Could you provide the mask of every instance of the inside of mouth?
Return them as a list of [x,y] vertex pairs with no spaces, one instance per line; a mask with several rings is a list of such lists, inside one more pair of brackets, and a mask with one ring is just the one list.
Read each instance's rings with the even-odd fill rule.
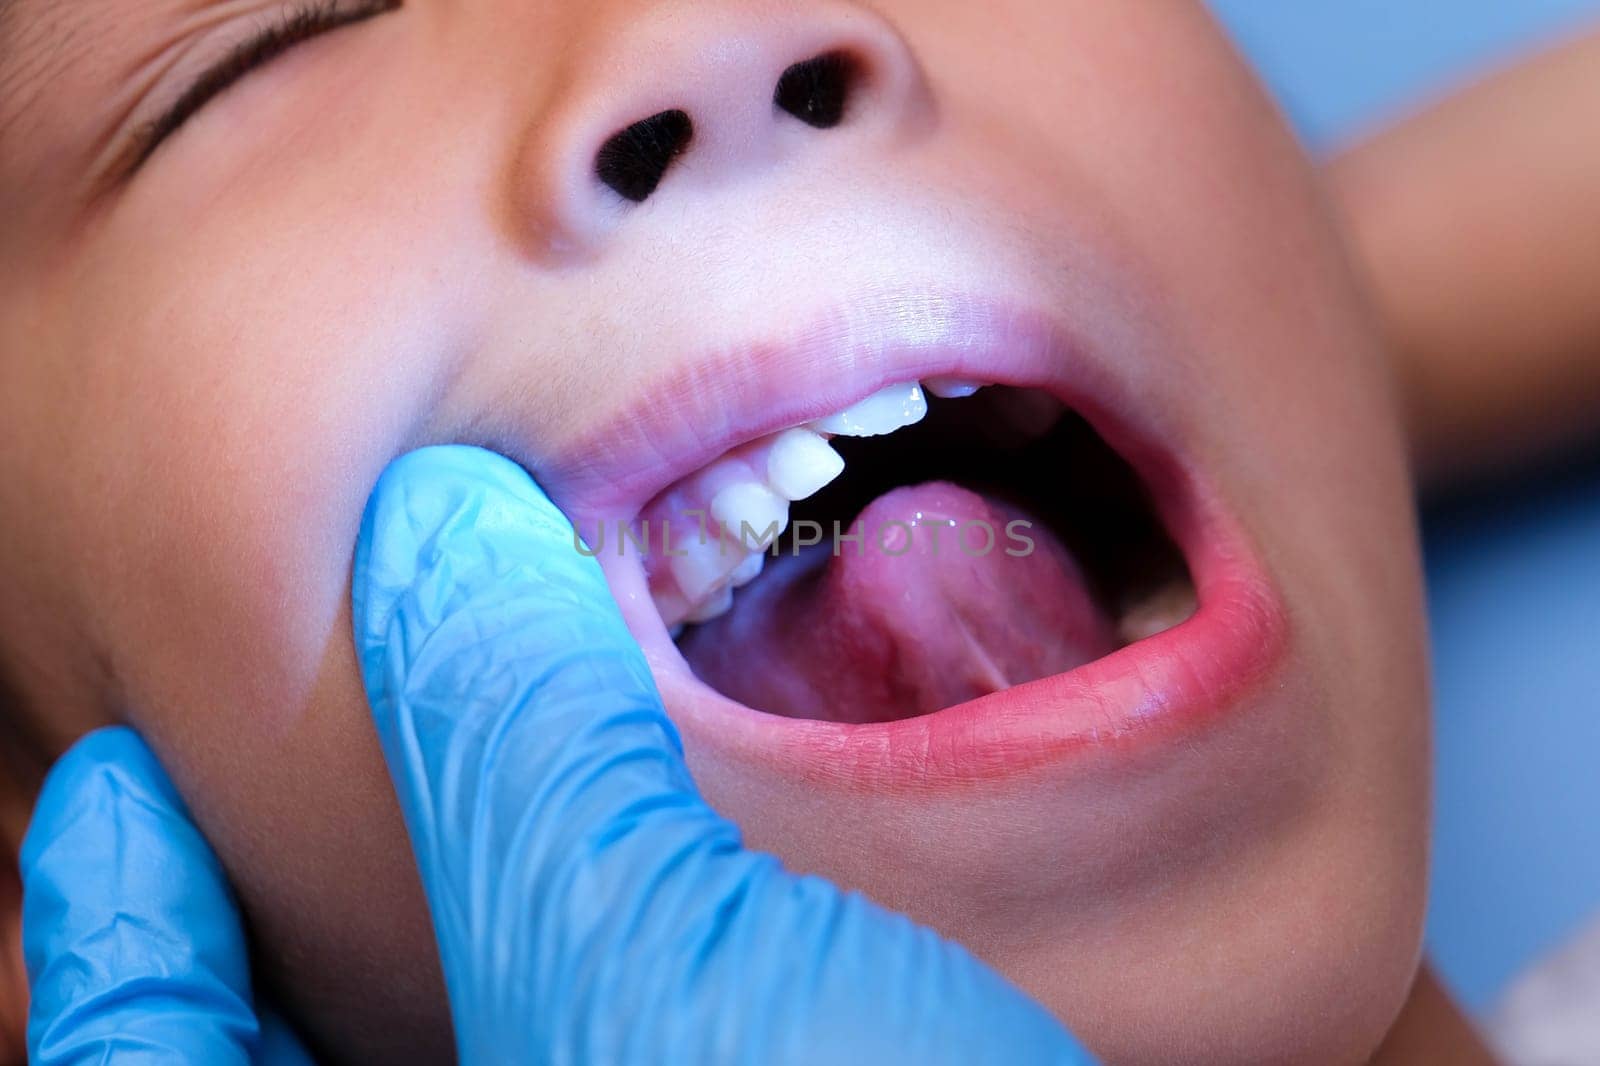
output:
[[845,462],[844,473],[814,496],[791,505],[789,527],[767,553],[762,573],[739,591],[725,614],[682,630],[677,643],[691,669],[705,684],[756,710],[793,717],[855,723],[894,721],[925,714],[1084,665],[1184,621],[1195,609],[1194,585],[1183,556],[1159,520],[1148,490],[1130,465],[1081,417],[1041,390],[992,387],[966,398],[931,401],[926,419],[885,436],[831,440]]

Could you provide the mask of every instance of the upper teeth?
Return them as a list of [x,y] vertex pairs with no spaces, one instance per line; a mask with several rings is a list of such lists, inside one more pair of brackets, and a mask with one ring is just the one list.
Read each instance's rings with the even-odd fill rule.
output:
[[764,484],[752,481],[742,481],[728,485],[715,495],[711,504],[711,515],[729,537],[746,550],[763,551],[787,528],[789,515],[788,501]]
[[741,588],[757,578],[764,568],[765,554],[760,552],[749,554],[730,575],[730,585],[735,588]]
[[843,436],[862,437],[885,435],[918,422],[927,414],[927,403],[920,384],[914,383],[889,386],[844,410],[814,422],[809,427],[817,432]]
[[767,481],[773,490],[791,502],[801,500],[814,494],[838,477],[844,471],[844,460],[823,437],[806,428],[797,428],[780,433],[774,440],[766,462]]
[[924,388],[930,393],[939,398],[952,399],[970,397],[984,387],[981,382],[957,378],[946,377],[930,379],[924,383]]
[[[640,516],[659,533],[666,518],[674,531],[667,567],[651,580],[671,582],[654,593],[667,627],[709,621],[732,609],[732,590],[749,583],[760,573],[765,551],[789,523],[789,503],[809,498],[840,476],[846,463],[828,441],[829,436],[868,437],[888,434],[922,420],[929,410],[922,383],[892,385],[835,414],[740,447],[687,478]],[[978,382],[947,378],[929,380],[927,390],[941,397],[967,397],[982,387]],[[692,532],[697,525],[683,516],[697,509],[708,513],[714,524],[705,537]]]

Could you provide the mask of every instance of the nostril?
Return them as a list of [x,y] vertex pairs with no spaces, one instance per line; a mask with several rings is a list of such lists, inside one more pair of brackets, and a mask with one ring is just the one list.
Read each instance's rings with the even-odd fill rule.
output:
[[676,110],[664,111],[632,124],[609,138],[601,147],[596,158],[595,173],[601,181],[620,195],[633,202],[642,202],[654,192],[673,161],[687,149],[693,137],[693,124],[687,112]]
[[815,128],[828,129],[840,125],[855,81],[855,68],[849,57],[840,52],[831,52],[792,65],[780,77],[774,95],[774,102],[777,107]]

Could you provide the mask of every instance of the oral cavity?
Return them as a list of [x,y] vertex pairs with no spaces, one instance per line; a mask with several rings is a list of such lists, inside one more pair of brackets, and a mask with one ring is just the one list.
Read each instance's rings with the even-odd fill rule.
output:
[[759,711],[861,724],[917,716],[1083,665],[1184,621],[1197,604],[1185,561],[1162,529],[1138,474],[1084,420],[1047,393],[951,378],[888,387],[847,409],[739,446],[662,493],[641,512],[621,553],[641,553],[651,596],[691,669],[705,683]]
[[1038,528],[1025,513],[946,482],[895,489],[870,505],[850,527],[854,540],[841,550],[817,548],[777,559],[763,581],[743,593],[738,609],[688,633],[680,646],[702,681],[749,706],[793,717],[864,724],[926,714],[1048,675],[1068,671],[1112,652],[1118,645],[1112,622],[1097,606],[1076,563],[1054,537],[1033,535]]

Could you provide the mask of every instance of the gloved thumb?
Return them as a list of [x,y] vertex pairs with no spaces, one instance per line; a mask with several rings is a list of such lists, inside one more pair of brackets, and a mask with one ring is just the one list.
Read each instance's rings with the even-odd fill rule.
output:
[[353,581],[355,633],[374,719],[405,814],[432,911],[463,1062],[1060,1062],[1090,1061],[1054,1020],[955,944],[820,880],[790,875],[774,858],[743,850],[737,830],[699,797],[640,650],[629,634],[595,561],[578,552],[570,525],[519,466],[478,448],[441,447],[414,452],[389,467],[371,496],[359,539]]
[[[502,1057],[526,1043],[533,1062],[537,1042],[559,1043],[560,965],[613,912],[622,913],[639,886],[625,869],[601,879],[589,861],[607,849],[607,837],[649,818],[661,833],[677,809],[694,841],[721,833],[736,848],[730,828],[703,806],[687,773],[677,732],[666,717],[641,651],[628,633],[596,563],[577,552],[571,525],[520,467],[499,455],[468,447],[434,447],[411,453],[391,464],[372,494],[358,542],[353,578],[354,630],[375,723],[399,795],[432,911],[464,1061],[472,1061],[471,1041]],[[550,1022],[529,1019],[520,1003],[539,1002]],[[533,1032],[504,1033],[498,1023],[509,1015]]]

